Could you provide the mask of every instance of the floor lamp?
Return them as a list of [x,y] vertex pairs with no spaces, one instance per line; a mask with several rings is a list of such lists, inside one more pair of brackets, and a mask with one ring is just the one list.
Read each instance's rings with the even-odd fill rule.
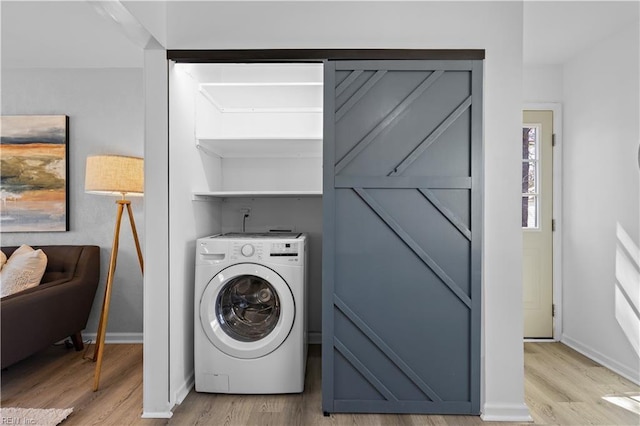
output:
[[111,295],[118,251],[120,228],[123,212],[126,206],[141,269],[144,274],[143,260],[130,202],[126,196],[142,196],[144,187],[143,170],[143,158],[111,155],[88,156],[86,166],[85,191],[88,193],[121,196],[116,202],[117,206],[117,212],[114,236],[110,259],[102,309],[97,333],[93,359],[96,364],[94,378],[93,392],[98,390],[108,318]]

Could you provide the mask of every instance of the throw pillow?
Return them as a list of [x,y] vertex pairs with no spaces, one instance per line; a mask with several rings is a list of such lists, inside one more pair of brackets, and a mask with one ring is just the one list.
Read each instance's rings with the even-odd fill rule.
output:
[[40,249],[36,250],[27,245],[22,245],[11,255],[0,272],[0,297],[4,297],[27,289],[39,285],[46,268],[47,262],[46,254]]
[[0,251],[0,270],[3,268],[7,260],[6,254],[4,252]]

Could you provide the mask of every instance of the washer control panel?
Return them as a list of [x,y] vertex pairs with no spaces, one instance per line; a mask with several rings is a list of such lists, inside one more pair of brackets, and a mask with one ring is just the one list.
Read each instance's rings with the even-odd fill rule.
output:
[[248,241],[233,241],[230,257],[232,260],[262,260],[266,258],[276,259],[280,259],[284,261],[298,261],[300,244],[297,242],[264,242]]
[[298,248],[300,243],[294,242],[279,242],[270,244],[271,248],[269,254],[270,257],[297,257],[299,254]]
[[300,237],[304,234],[283,235],[278,238],[271,236],[260,238],[251,234],[240,234],[231,238],[220,235],[198,239],[197,262],[204,264],[216,264],[224,262],[267,262],[280,265],[298,265],[304,262],[308,245],[305,244],[306,236]]
[[246,244],[241,247],[241,254],[245,257],[251,257],[255,252],[255,247],[251,244]]
[[232,247],[231,260],[252,259],[262,260],[264,252],[264,244],[260,242],[234,241]]

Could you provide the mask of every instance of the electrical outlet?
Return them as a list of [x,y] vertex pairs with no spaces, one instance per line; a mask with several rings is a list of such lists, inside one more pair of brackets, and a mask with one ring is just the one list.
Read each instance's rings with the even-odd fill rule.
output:
[[247,207],[243,207],[245,208],[240,208],[240,213],[244,215],[250,216],[251,212],[251,208]]

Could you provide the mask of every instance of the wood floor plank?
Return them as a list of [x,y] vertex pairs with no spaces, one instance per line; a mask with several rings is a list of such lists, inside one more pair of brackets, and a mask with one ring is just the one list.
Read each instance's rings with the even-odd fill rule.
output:
[[532,382],[532,378],[525,372],[525,402],[529,408],[530,412],[535,424],[557,425],[559,422],[554,412],[554,407],[555,401],[545,392],[546,388],[541,387]]
[[[82,353],[59,346],[54,346],[2,372],[0,405],[30,408],[63,408],[74,407],[74,411],[63,425],[68,426],[106,425],[177,426],[193,425],[238,426],[254,425],[295,426],[415,426],[513,425],[516,423],[496,423],[484,422],[476,416],[408,415],[386,414],[333,414],[325,418],[321,406],[321,367],[320,348],[315,346],[310,347],[304,393],[285,395],[231,395],[190,392],[181,405],[175,407],[173,417],[169,419],[142,419],[142,345],[106,345],[99,391],[91,391],[95,363],[82,357]],[[559,343],[525,343],[525,397],[535,424],[546,425],[640,425],[640,415],[603,399],[608,395],[640,399],[640,387]]]

